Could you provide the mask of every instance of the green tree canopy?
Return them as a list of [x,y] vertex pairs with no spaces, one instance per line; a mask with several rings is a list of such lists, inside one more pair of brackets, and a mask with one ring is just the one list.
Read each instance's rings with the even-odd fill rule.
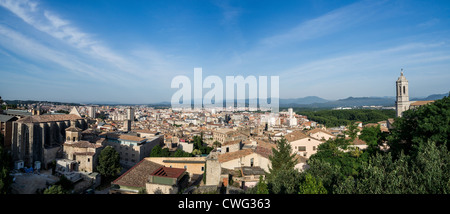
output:
[[103,176],[108,177],[112,177],[116,175],[120,172],[122,168],[120,164],[120,157],[118,153],[113,147],[109,146],[106,146],[101,152],[99,156],[99,162],[97,167],[97,171]]
[[43,194],[66,194],[66,193],[62,187],[61,185],[54,185],[49,188],[44,190]]
[[268,186],[264,179],[262,175],[260,175],[259,180],[259,181],[256,186],[256,194],[269,194]]
[[276,148],[272,148],[272,154],[273,155],[269,156],[269,161],[270,159],[272,165],[269,169],[269,175],[275,173],[280,170],[285,170],[294,169],[294,168],[297,163],[297,158],[296,160],[295,154],[291,154],[291,145],[287,142],[285,138],[280,139],[282,140],[277,140],[276,143]]
[[299,190],[298,194],[327,194],[327,190],[324,187],[321,181],[313,177],[311,174],[307,173],[306,174],[303,182],[300,183]]
[[405,111],[402,117],[396,118],[394,124],[393,123],[394,128],[391,132],[391,134],[388,138],[391,150],[396,157],[403,151],[406,154],[413,153],[413,156],[418,151],[420,147],[426,144],[430,141],[436,143],[437,146],[442,145],[446,145],[447,148],[450,148],[449,141],[450,143],[450,97],[444,97],[444,98],[418,108]]
[[[0,194],[6,194],[10,192],[10,188],[12,183],[12,177],[8,174],[10,174],[11,166],[11,161],[12,161],[11,157],[8,153],[4,148],[0,142]],[[0,132],[0,139],[2,138],[2,134]]]

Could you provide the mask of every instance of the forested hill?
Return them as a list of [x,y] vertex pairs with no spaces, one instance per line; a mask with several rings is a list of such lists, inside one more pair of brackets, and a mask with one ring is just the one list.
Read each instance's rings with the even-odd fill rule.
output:
[[359,121],[363,122],[364,124],[371,123],[376,123],[380,121],[395,117],[395,110],[388,110],[366,109],[350,109],[346,110],[332,110],[302,111],[296,111],[297,114],[303,115],[307,116],[310,120],[317,122],[324,125],[328,127],[334,127],[338,126],[345,125]]

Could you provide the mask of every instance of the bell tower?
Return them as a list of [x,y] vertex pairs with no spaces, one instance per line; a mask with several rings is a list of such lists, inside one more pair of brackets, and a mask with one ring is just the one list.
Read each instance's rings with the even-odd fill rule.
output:
[[401,69],[401,74],[397,81],[396,82],[396,115],[397,117],[401,117],[403,112],[409,109],[410,104],[409,99],[408,81],[403,74],[403,69]]

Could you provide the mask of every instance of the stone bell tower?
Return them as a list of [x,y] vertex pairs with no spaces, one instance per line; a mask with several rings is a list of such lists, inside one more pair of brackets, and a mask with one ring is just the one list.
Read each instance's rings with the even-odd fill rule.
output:
[[396,82],[396,115],[397,117],[401,117],[403,112],[409,109],[410,105],[409,97],[408,82],[408,81],[403,74],[403,69],[401,70],[401,74],[400,76]]

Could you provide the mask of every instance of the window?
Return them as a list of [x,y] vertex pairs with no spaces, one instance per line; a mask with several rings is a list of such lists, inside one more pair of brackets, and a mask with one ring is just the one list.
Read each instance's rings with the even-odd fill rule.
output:
[[316,146],[313,146],[313,151],[315,151],[316,150]]
[[201,171],[204,171],[204,167],[201,167]]
[[298,149],[298,151],[306,151],[306,146],[299,146]]
[[250,166],[253,167],[254,163],[254,158],[251,158],[250,161]]
[[312,140],[308,138],[308,141],[310,141]]
[[227,147],[226,150],[226,152],[229,152],[229,147]]
[[90,158],[88,158],[87,161],[90,162]]
[[187,167],[188,166],[184,165],[184,169],[187,169]]
[[405,86],[403,86],[403,93],[405,94],[406,93],[405,90]]

